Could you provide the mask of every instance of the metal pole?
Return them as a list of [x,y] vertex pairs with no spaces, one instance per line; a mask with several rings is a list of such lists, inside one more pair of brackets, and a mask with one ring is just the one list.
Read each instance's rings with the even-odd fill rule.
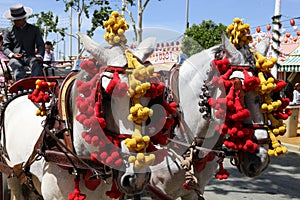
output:
[[186,29],[190,28],[189,27],[189,23],[188,19],[189,15],[189,0],[186,0]]
[[45,26],[44,31],[44,42],[48,41],[47,40],[47,26]]
[[[275,0],[275,10],[274,15],[272,19],[273,19],[273,32],[272,53],[272,57],[274,57],[278,59],[279,53],[280,53],[279,50],[280,41],[279,40],[280,36],[279,27],[281,15],[280,12],[281,4],[281,0]],[[276,64],[271,70],[271,72],[275,79],[278,75],[278,64]]]
[[72,7],[70,7],[70,51],[69,49],[70,53],[70,59],[72,55]]
[[58,42],[59,44],[58,37],[58,33],[56,33],[56,58],[58,58]]
[[63,53],[64,51],[63,58],[64,62],[66,58],[66,47],[64,37],[63,39],[63,46],[64,44],[63,49],[64,47]]
[[124,16],[125,12],[124,10],[126,9],[124,9],[125,7],[125,0],[122,0],[122,12],[121,12]]

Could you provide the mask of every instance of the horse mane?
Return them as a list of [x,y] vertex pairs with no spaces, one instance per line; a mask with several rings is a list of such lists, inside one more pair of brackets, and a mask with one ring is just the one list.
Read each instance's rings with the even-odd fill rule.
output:
[[255,66],[255,60],[253,52],[251,52],[251,50],[249,46],[243,46],[238,48],[237,48],[242,54],[245,60],[245,63],[249,64],[252,69],[253,69],[257,68]]

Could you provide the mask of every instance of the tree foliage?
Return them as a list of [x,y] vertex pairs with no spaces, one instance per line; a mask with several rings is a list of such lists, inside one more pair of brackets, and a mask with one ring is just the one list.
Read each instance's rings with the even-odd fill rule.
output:
[[89,36],[93,36],[95,30],[99,27],[105,28],[103,26],[103,22],[107,20],[109,17],[109,15],[112,11],[110,4],[110,1],[106,0],[55,0],[58,1],[63,1],[65,5],[65,12],[67,12],[71,9],[75,10],[77,12],[78,20],[78,31],[80,31],[82,18],[83,13],[85,17],[89,19],[90,17],[90,12],[93,12],[91,20],[92,24],[91,28],[88,31],[87,29],[87,33]]
[[222,42],[221,37],[222,32],[226,32],[226,26],[220,23],[218,24],[214,23],[211,19],[207,21],[203,20],[201,24],[198,25],[194,24],[189,28],[186,30],[185,35],[182,42],[183,44],[182,49],[183,53],[188,54],[186,55],[190,56],[203,50],[203,49],[207,49]]
[[[69,11],[71,9],[75,10],[77,14],[77,31],[81,31],[82,18],[84,14],[84,16],[89,19],[90,17],[90,12],[93,12],[93,16],[91,20],[92,25],[90,29],[86,31],[89,36],[93,36],[95,30],[99,27],[105,28],[103,26],[103,22],[109,18],[109,15],[112,11],[110,5],[110,1],[106,0],[55,0],[58,1],[63,1],[65,5],[65,12]],[[79,37],[78,39],[77,37],[78,50],[78,54],[81,52],[80,41]]]
[[99,10],[94,10],[93,15],[91,22],[92,22],[92,27],[87,32],[87,34],[91,36],[93,35],[95,30],[99,27],[100,27],[104,28],[103,23],[104,21],[108,20],[109,16],[109,15],[112,11],[110,6],[101,6]]
[[[151,0],[144,0],[146,1],[140,0],[136,0],[137,2],[136,4],[134,0],[122,0],[122,10],[127,12],[130,18],[131,23],[135,34],[135,38],[138,44],[142,41],[143,23],[143,13],[145,10],[150,1]],[[133,16],[132,13],[132,11],[130,11],[129,6],[132,6],[137,7],[137,27],[136,25],[136,21]],[[160,1],[162,0],[157,0]]]
[[45,35],[47,39],[48,34],[52,32],[57,33],[59,33],[63,38],[65,35],[65,30],[68,28],[58,28],[58,16],[54,16],[53,13],[54,12],[49,11],[47,12],[42,12],[38,14],[33,14],[28,17],[29,18],[36,18],[37,20],[34,24],[38,26],[40,28],[42,35]]

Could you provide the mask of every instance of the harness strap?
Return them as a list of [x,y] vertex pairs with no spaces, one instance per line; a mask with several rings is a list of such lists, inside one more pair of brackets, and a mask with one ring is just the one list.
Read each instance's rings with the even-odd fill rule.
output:
[[6,174],[9,175],[13,174],[13,171],[11,167],[7,164],[3,162],[0,162],[0,170],[1,172]]
[[[221,157],[225,155],[224,151],[220,150],[209,149],[204,147],[194,146],[194,148],[201,151],[213,152],[217,155],[215,156]],[[174,139],[168,138],[168,140],[175,143],[186,147],[190,147],[191,145],[185,143]]]
[[170,89],[170,94],[168,95],[171,95],[172,100],[176,102],[177,103],[179,103],[180,99],[179,100],[178,83],[179,70],[181,65],[174,65],[170,70],[169,80],[168,83],[170,85],[168,85]]
[[269,138],[264,138],[260,139],[257,139],[257,143],[260,144],[270,144],[271,143],[271,139]]
[[[104,179],[108,177],[106,174],[98,171],[93,167],[94,165],[95,164],[89,165],[91,164],[90,159],[85,159],[85,157],[80,157],[73,152],[73,151],[66,147],[66,145],[61,141],[49,130],[48,126],[46,126],[45,129],[45,133],[49,135],[50,137],[56,141],[57,145],[65,148],[61,148],[62,152],[53,153],[54,151],[50,152],[52,151],[46,151],[46,155],[48,152],[49,158],[50,159],[56,163],[55,160],[56,159],[64,160],[68,160],[70,165],[69,166],[77,168],[75,169],[80,169],[80,168],[76,166],[80,166],[78,164],[78,163],[80,163],[81,169],[87,169],[89,170],[98,177],[100,178],[100,177]],[[99,165],[103,166],[102,164],[98,163],[97,164],[97,170],[99,167]],[[57,155],[63,155],[57,157],[53,156],[56,154]],[[45,157],[46,161],[48,158],[46,157]],[[66,161],[64,164],[66,165]],[[75,164],[76,163],[77,163],[77,165]],[[86,167],[81,167],[84,166]]]
[[74,72],[70,74],[69,74],[63,82],[61,87],[60,90],[58,98],[59,99],[58,104],[58,112],[62,119],[65,123],[60,123],[60,130],[65,130],[63,133],[64,140],[67,148],[72,151],[74,151],[72,141],[71,129],[69,128],[68,117],[68,103],[70,91],[74,81],[78,73],[79,72]]
[[[45,153],[45,157],[48,162],[51,162],[63,167],[73,168],[73,164],[79,169],[87,169],[85,170],[91,169],[81,162],[79,161],[81,160],[85,163],[91,167],[95,169],[103,170],[104,166],[104,165],[98,162],[92,161],[89,156],[81,156],[77,155],[77,157],[76,157],[69,153],[67,153],[68,155],[68,159],[65,154],[66,153],[56,151],[54,150],[46,150]],[[70,158],[71,160],[71,161],[69,160]]]
[[127,68],[118,67],[106,66],[108,67],[104,67],[103,70],[104,71],[113,73],[116,72],[121,73],[125,73],[127,69]]
[[27,167],[23,164],[25,163],[21,163],[16,165],[13,167],[13,173],[18,179],[20,183],[21,184],[27,186],[29,190],[33,192],[37,195],[39,196],[41,195],[37,190],[34,185],[32,178],[32,174],[29,171],[29,167]]

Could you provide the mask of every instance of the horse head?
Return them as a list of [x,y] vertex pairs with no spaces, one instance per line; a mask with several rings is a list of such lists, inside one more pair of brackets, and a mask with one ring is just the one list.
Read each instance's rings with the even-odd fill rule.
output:
[[[268,123],[265,118],[266,114],[262,110],[263,99],[266,99],[266,94],[262,94],[258,89],[247,89],[247,85],[250,80],[258,86],[265,80],[264,77],[267,74],[270,78],[270,73],[261,73],[256,65],[257,55],[265,56],[269,47],[267,40],[262,41],[255,50],[249,48],[249,46],[242,46],[237,48],[229,41],[227,37],[223,35],[223,45],[225,53],[230,63],[232,72],[229,79],[238,79],[243,95],[239,95],[245,98],[240,100],[244,108],[250,111],[249,116],[242,121],[242,125],[254,133],[250,141],[254,142],[257,147],[255,151],[245,151],[245,148],[237,151],[237,155],[234,159],[236,165],[240,172],[250,177],[258,176],[260,174],[266,169],[270,161],[268,153],[270,144],[270,140],[268,130]],[[260,72],[260,77],[260,78],[257,77]]]
[[[141,193],[149,181],[150,175],[149,166],[154,162],[155,156],[147,152],[151,144],[150,137],[146,136],[145,131],[149,125],[145,122],[156,115],[157,111],[148,105],[152,98],[144,94],[137,93],[138,88],[144,91],[141,87],[146,87],[154,82],[151,80],[156,78],[152,76],[153,70],[153,66],[145,61],[153,52],[155,45],[155,38],[149,38],[145,40],[134,50],[129,50],[123,45],[115,45],[109,48],[103,48],[89,37],[82,33],[78,33],[85,48],[93,57],[96,60],[105,66],[99,74],[98,81],[99,79],[98,91],[102,91],[100,96],[101,110],[99,114],[101,116],[101,120],[105,121],[105,127],[101,131],[104,137],[109,138],[110,142],[115,144],[115,147],[109,147],[115,149],[114,155],[121,159],[121,163],[115,164],[107,163],[113,170],[114,179],[119,190],[127,195],[133,195]],[[101,160],[105,149],[98,150],[96,158]],[[88,148],[90,153],[95,152],[95,149],[85,144]],[[109,154],[112,152],[107,150],[105,151]]]
[[[226,156],[230,156],[233,164],[244,174],[250,177],[257,176],[268,166],[270,153],[274,155],[282,152],[270,148],[270,142],[274,137],[269,132],[284,133],[284,126],[279,126],[282,122],[271,118],[270,113],[278,109],[278,116],[284,116],[282,112],[287,104],[282,102],[282,108],[278,102],[271,106],[270,102],[279,100],[270,96],[281,90],[276,87],[282,84],[272,78],[269,69],[274,65],[274,60],[265,59],[262,55],[268,46],[266,42],[259,49],[261,54],[248,47],[249,37],[242,35],[249,30],[244,30],[229,39],[223,34],[223,43],[204,50],[191,56],[178,66],[178,86],[173,83],[172,87],[178,87],[178,96],[180,112],[179,118],[179,128],[175,130],[175,137],[170,141],[175,143],[170,154],[175,156],[179,160],[182,166],[178,166],[177,161],[171,162],[173,158],[169,156],[167,161],[157,170],[152,170],[151,183],[175,199],[181,197],[187,199],[201,199],[206,185],[209,181],[219,163],[219,170],[214,177],[225,180],[229,175],[227,170],[223,167],[222,161]],[[250,27],[246,25],[239,30],[238,25],[232,25],[229,32],[239,31]],[[194,190],[194,194],[183,189]],[[274,82],[279,83],[274,89]],[[279,146],[278,142],[272,148]],[[238,18],[235,22],[242,22]],[[266,82],[271,85],[265,87]]]

